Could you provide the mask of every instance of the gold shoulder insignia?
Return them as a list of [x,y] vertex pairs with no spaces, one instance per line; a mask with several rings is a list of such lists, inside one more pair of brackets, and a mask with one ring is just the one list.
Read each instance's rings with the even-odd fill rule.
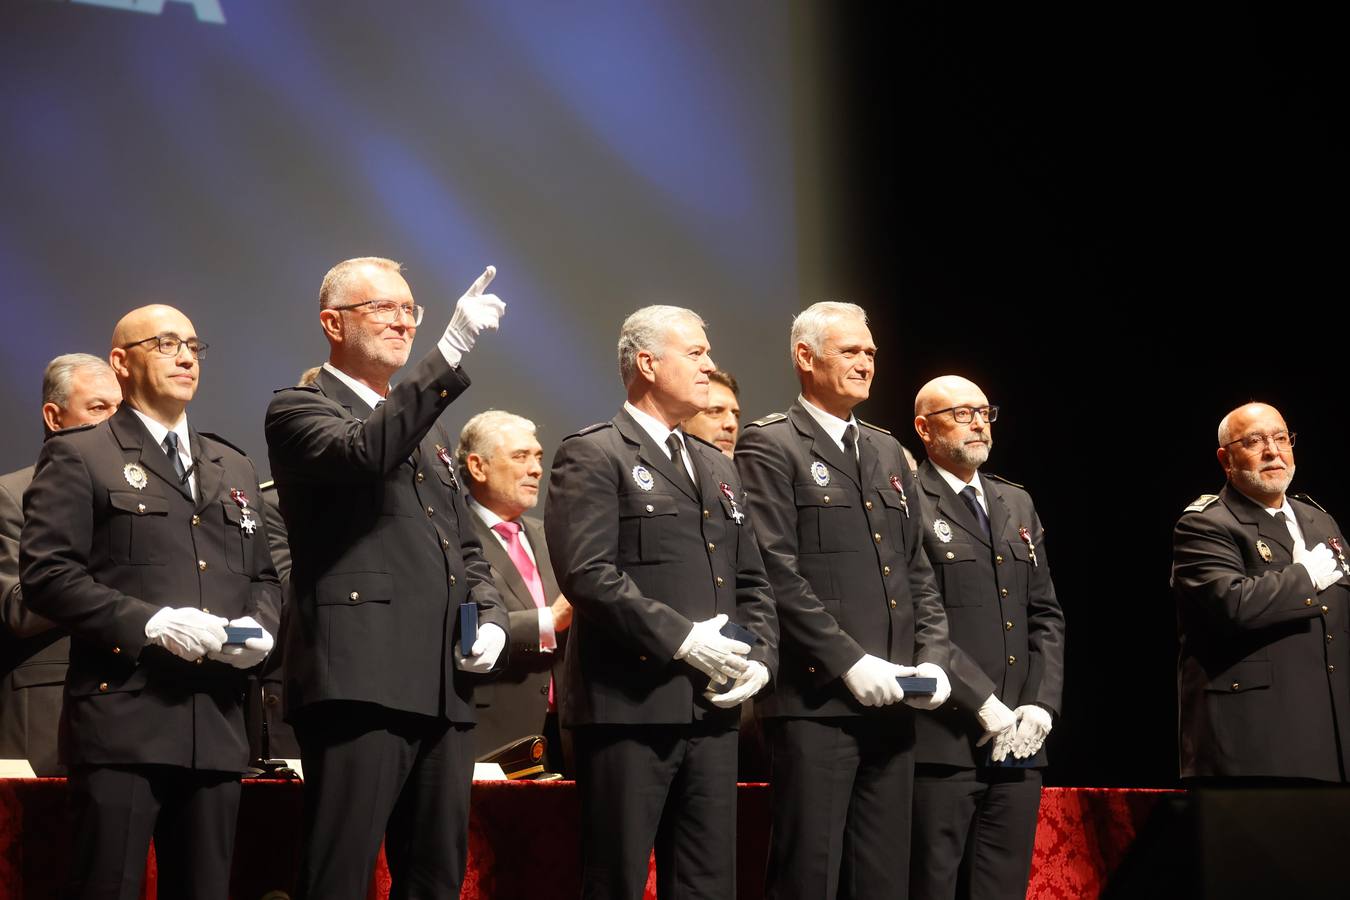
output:
[[1202,494],[1189,505],[1185,508],[1184,512],[1201,512],[1205,510],[1219,499],[1219,495],[1215,494]]
[[275,486],[275,482],[272,478],[259,484],[259,489],[263,491],[272,490]]
[[777,412],[766,415],[748,424],[752,426],[757,426],[761,427],[785,420],[788,417],[783,413]]
[[1316,501],[1307,494],[1300,493],[1300,494],[1291,495],[1296,499],[1315,507],[1324,513],[1328,512]]
[[604,422],[596,423],[583,428],[576,432],[570,436],[577,436],[586,435],[607,427],[612,426],[612,421],[606,421]]
[[1024,485],[1014,482],[1006,478],[993,473],[981,470],[979,475],[983,478],[987,477],[999,482],[1004,483],[1022,490],[1026,490]]

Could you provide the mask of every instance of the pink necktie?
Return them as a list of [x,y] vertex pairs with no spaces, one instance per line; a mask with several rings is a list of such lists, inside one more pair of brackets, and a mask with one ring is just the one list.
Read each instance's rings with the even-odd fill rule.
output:
[[503,521],[493,526],[494,530],[506,540],[508,554],[528,588],[537,608],[543,609],[546,605],[542,583],[536,567],[526,550],[520,538],[520,523]]

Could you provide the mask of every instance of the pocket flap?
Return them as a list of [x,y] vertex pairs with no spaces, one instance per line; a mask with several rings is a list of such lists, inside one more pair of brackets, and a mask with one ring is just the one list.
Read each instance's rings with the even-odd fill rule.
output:
[[669,515],[675,515],[677,511],[676,499],[672,495],[652,493],[636,494],[631,493],[619,496],[619,513],[621,517],[641,516],[645,517]]
[[316,587],[316,605],[337,605],[350,606],[373,602],[378,603],[388,603],[392,600],[393,578],[389,573],[355,572],[329,575],[318,580]]
[[[932,561],[936,564],[950,564],[975,560],[977,558],[975,546],[971,544],[954,542],[939,545]],[[987,555],[988,551],[981,547],[981,552]]]
[[141,492],[115,491],[109,491],[109,504],[116,509],[138,515],[167,515],[169,509],[167,500],[162,497]]
[[812,484],[795,484],[794,488],[795,502],[798,507],[852,507],[850,492],[842,486],[836,487],[832,485],[822,487]]
[[1242,693],[1251,690],[1269,688],[1273,682],[1272,663],[1267,660],[1246,660],[1238,663],[1211,679],[1206,688],[1207,692]]

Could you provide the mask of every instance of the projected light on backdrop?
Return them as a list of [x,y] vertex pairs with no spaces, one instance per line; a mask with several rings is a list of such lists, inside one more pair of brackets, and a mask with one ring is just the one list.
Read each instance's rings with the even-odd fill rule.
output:
[[452,429],[486,406],[511,409],[539,421],[549,450],[570,430],[611,416],[622,399],[612,349],[622,315],[650,301],[692,306],[708,318],[715,359],[740,377],[748,415],[786,405],[794,390],[782,354],[789,315],[799,308],[794,143],[802,110],[794,101],[793,23],[779,3],[368,3],[105,0],[65,3],[36,0],[0,10],[0,155],[0,282],[3,286],[3,471],[30,463],[38,451],[40,369],[53,355],[78,349],[104,354],[113,324],[125,310],[150,301],[182,307],[212,347],[191,421],[236,440],[266,468],[260,421],[271,392],[326,356],[316,317],[318,284],[329,265],[347,256],[375,254],[399,258],[427,315],[414,355],[430,350],[460,292],[491,262],[508,311],[501,333],[487,337],[465,363],[475,385],[446,415]]

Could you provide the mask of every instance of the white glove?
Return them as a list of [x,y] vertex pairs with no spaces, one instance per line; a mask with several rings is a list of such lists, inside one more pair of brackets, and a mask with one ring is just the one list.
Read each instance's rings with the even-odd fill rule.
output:
[[1304,566],[1315,585],[1317,591],[1321,592],[1342,577],[1343,573],[1333,553],[1324,543],[1320,543],[1309,551],[1303,543],[1296,543],[1293,556],[1293,562]]
[[1020,760],[1033,756],[1039,751],[1052,727],[1052,715],[1042,707],[1034,705],[1018,706],[1014,712],[1019,722],[1012,744],[1012,754]]
[[483,294],[495,276],[495,267],[489,265],[483,273],[459,299],[451,319],[442,338],[443,350],[447,344],[458,358],[471,350],[482,331],[496,328],[505,311],[505,304],[494,294]]
[[224,628],[228,620],[218,616],[214,616],[192,607],[176,608],[164,607],[154,614],[146,624],[145,633],[149,642],[165,649],[177,656],[190,662],[194,662],[209,653],[220,650],[226,639]]
[[991,694],[975,713],[984,733],[975,746],[980,747],[993,740],[994,745],[991,751],[991,759],[998,763],[1005,759],[1014,741],[1017,727],[1017,719],[1013,711],[998,699],[995,695]]
[[[217,651],[207,652],[208,658],[225,663],[240,669],[248,669],[262,662],[274,646],[273,637],[264,629],[261,637],[249,638],[242,644],[225,644]],[[251,617],[243,617],[228,622],[229,626],[261,628],[260,624]]]
[[940,707],[950,697],[951,689],[948,677],[942,668],[933,663],[921,663],[915,669],[915,674],[920,677],[936,678],[937,684],[935,692],[930,696],[916,695],[906,698],[905,702],[913,708],[925,710],[934,710]]
[[487,623],[479,627],[476,639],[470,650],[470,654],[467,658],[456,653],[456,667],[464,671],[479,674],[487,674],[494,668],[507,640],[506,632],[496,624]]
[[846,686],[858,702],[865,706],[874,707],[889,705],[903,700],[905,695],[895,678],[914,672],[913,671],[870,654],[866,654],[842,676]]
[[721,694],[708,690],[705,694],[713,705],[724,708],[734,707],[757,694],[769,681],[769,673],[765,665],[758,661],[749,661],[746,671],[737,677],[731,689]]
[[724,684],[730,678],[738,678],[747,671],[749,664],[745,658],[750,651],[750,646],[746,643],[728,638],[719,632],[728,619],[727,614],[720,614],[711,619],[695,623],[674,656],[675,660],[683,660],[708,675],[714,684]]

